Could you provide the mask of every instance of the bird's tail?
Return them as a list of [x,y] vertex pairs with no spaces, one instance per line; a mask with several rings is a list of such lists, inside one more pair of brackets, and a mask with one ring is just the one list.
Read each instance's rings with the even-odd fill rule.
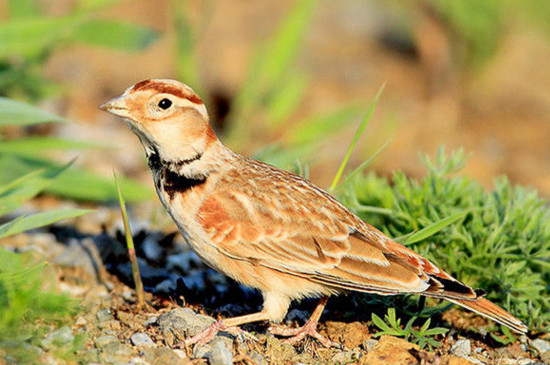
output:
[[449,299],[448,300],[481,315],[482,315],[496,322],[508,327],[514,331],[521,334],[525,333],[529,330],[526,325],[506,311],[488,300],[480,297],[473,300]]

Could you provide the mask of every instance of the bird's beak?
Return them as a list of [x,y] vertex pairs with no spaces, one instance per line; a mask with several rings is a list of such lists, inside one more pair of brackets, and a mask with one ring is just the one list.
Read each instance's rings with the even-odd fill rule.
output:
[[121,117],[128,118],[130,117],[129,109],[126,105],[126,101],[124,96],[120,96],[115,98],[100,105],[99,109],[113,114]]

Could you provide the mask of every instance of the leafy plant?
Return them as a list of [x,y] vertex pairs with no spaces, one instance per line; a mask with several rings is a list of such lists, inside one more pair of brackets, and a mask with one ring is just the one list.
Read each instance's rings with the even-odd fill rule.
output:
[[0,24],[0,96],[7,96],[37,101],[58,91],[60,89],[42,75],[42,66],[54,51],[71,44],[80,43],[129,51],[141,50],[152,44],[159,37],[158,33],[150,29],[139,25],[118,21],[97,18],[96,13],[103,8],[121,1],[121,0],[79,0],[70,14],[63,16],[48,16],[41,8],[41,2],[34,0],[8,0],[9,19]]
[[471,286],[486,289],[488,298],[525,321],[530,328],[547,331],[550,325],[550,300],[548,283],[550,279],[550,211],[547,201],[539,197],[536,191],[520,186],[513,187],[505,177],[496,178],[493,191],[487,191],[478,183],[468,178],[454,175],[467,163],[462,150],[448,156],[441,147],[434,161],[427,157],[423,158],[427,171],[426,176],[420,180],[405,176],[403,172],[395,172],[390,180],[373,174],[363,175],[357,174],[346,182],[345,189],[339,189],[342,201],[356,213],[391,237],[397,237],[403,243]]
[[[0,361],[10,358],[17,363],[36,363],[38,354],[30,345],[37,346],[45,334],[54,328],[68,322],[71,317],[77,312],[77,301],[64,294],[57,294],[46,278],[56,276],[49,271],[47,264],[33,255],[32,251],[19,254],[0,248],[0,297],[0,349],[5,352],[0,351]],[[77,338],[71,346],[79,346]]]
[[[51,137],[24,137],[16,139],[2,139],[0,133],[0,187],[26,175],[31,174],[38,170],[58,171],[62,165],[50,159],[44,157],[45,153],[55,150],[102,148],[106,147],[87,142],[67,140]],[[73,167],[69,169],[63,169],[58,175],[54,184],[47,184],[42,191],[64,197],[83,200],[103,201],[117,199],[116,190],[109,179],[97,175],[89,171]],[[67,120],[24,103],[9,99],[0,97],[0,127],[11,126],[21,127],[36,126],[48,123],[63,123]],[[138,183],[128,179],[121,179],[121,184],[126,192],[127,199],[131,201],[142,200],[153,195],[150,189]]]
[[421,329],[416,330],[412,327],[417,318],[413,316],[402,329],[401,326],[401,319],[396,317],[396,313],[395,308],[388,308],[387,314],[385,315],[383,320],[373,312],[372,317],[372,321],[381,331],[374,334],[373,337],[379,337],[383,335],[388,335],[402,337],[406,340],[413,343],[418,344],[421,349],[427,345],[431,348],[440,346],[440,343],[431,337],[441,335],[447,333],[449,330],[445,328],[438,327],[434,328],[430,328],[431,320],[429,317],[420,328]]

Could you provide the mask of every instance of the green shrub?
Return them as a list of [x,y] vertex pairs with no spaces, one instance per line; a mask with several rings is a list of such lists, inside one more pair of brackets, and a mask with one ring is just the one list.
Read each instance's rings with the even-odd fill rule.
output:
[[[493,191],[489,191],[470,178],[455,175],[464,165],[466,160],[461,150],[448,156],[440,149],[435,161],[424,158],[427,174],[420,180],[408,177],[402,172],[396,172],[390,179],[371,174],[365,175],[357,174],[339,188],[341,200],[362,218],[392,237],[428,258],[454,276],[476,288],[484,288],[487,292],[487,298],[502,306],[521,319],[533,330],[548,330],[550,323],[550,297],[549,293],[550,265],[550,209],[547,201],[539,196],[535,190],[519,186],[512,186],[505,177],[495,178]],[[425,229],[449,217],[459,217],[463,217],[416,242],[407,244],[410,234]]]

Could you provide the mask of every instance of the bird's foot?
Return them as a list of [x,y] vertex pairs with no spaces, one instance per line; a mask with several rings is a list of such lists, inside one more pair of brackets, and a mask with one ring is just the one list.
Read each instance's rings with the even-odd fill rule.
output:
[[308,336],[315,338],[318,341],[326,348],[335,347],[341,348],[341,344],[330,340],[320,334],[316,328],[318,323],[308,322],[303,326],[298,328],[291,328],[277,324],[273,324],[269,327],[268,331],[272,334],[290,338],[286,339],[284,342],[291,344],[294,344]]
[[247,333],[238,327],[233,327],[227,326],[221,321],[216,321],[202,332],[182,342],[180,346],[184,348],[190,346],[195,345],[199,346],[207,343],[214,339],[216,335],[220,332],[226,332],[231,334],[235,336],[244,335],[244,337],[248,337],[252,335],[245,336]]

